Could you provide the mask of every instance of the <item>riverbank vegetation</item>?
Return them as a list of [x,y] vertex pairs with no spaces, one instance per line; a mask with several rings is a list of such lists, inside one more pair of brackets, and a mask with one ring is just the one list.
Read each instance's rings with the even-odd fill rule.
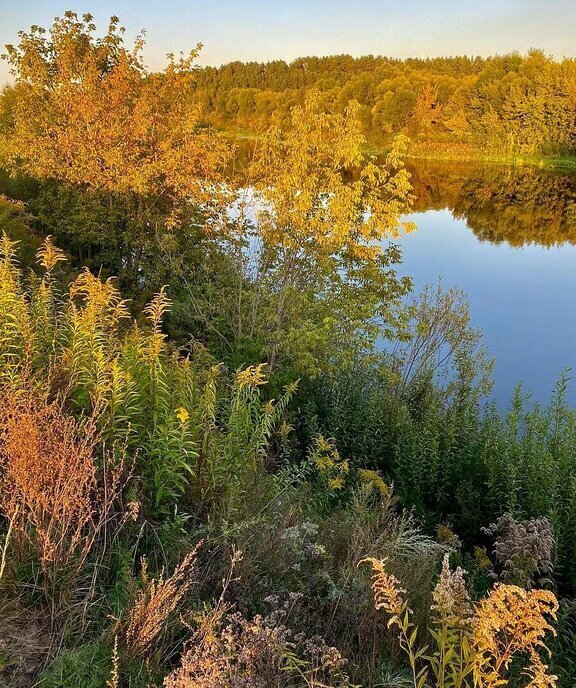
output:
[[576,675],[575,541],[576,507],[576,414],[564,401],[566,381],[561,380],[548,408],[531,407],[519,391],[504,416],[486,403],[492,365],[461,292],[432,287],[414,295],[409,279],[398,276],[401,253],[393,238],[414,228],[401,218],[417,202],[418,189],[404,163],[406,136],[396,136],[382,165],[365,153],[361,104],[326,113],[316,92],[291,109],[286,125],[268,128],[248,162],[235,169],[236,154],[228,139],[203,125],[211,110],[190,96],[200,78],[191,58],[170,59],[164,74],[148,74],[140,59],[141,42],[127,48],[116,18],[102,37],[89,17],[68,13],[45,32],[35,26],[7,51],[17,82],[0,99],[0,153],[6,172],[0,217],[0,679],[6,686],[176,688],[526,687],[572,686]]

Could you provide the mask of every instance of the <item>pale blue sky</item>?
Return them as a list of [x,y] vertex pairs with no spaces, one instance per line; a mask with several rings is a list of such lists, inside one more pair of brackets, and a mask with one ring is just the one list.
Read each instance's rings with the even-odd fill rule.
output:
[[[576,0],[289,0],[87,0],[0,0],[0,45],[16,41],[18,29],[28,29],[31,24],[49,25],[53,17],[71,8],[79,13],[90,11],[101,26],[105,26],[108,16],[117,14],[132,38],[142,27],[147,29],[146,63],[152,68],[161,68],[165,53],[189,49],[198,42],[205,43],[200,62],[204,64],[219,64],[236,59],[251,60],[292,59],[299,56],[349,53],[357,56],[370,53],[403,57],[465,54],[480,55],[518,51],[525,52],[533,46],[559,57],[575,55]],[[7,80],[8,68],[3,61],[0,65],[0,84]]]

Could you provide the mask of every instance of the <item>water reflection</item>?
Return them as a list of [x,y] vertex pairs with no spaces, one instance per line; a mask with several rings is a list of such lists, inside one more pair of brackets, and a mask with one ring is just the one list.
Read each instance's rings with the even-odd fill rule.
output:
[[[576,173],[547,171],[535,168],[411,161],[407,164],[411,172],[415,198],[414,213],[408,218],[416,223],[419,230],[402,238],[403,270],[414,279],[416,291],[441,279],[445,287],[457,286],[467,293],[474,325],[483,329],[485,343],[495,360],[493,397],[501,407],[508,404],[515,386],[521,382],[534,401],[546,403],[557,379],[567,367],[576,370],[576,324],[573,317],[576,306]],[[572,383],[568,396],[569,403],[576,407],[576,383]]]
[[408,167],[412,175],[412,182],[416,199],[414,207],[415,212],[449,209],[456,219],[463,219],[479,240],[495,243],[505,242],[514,247],[520,247],[533,244],[549,247],[576,243],[576,174],[547,171],[532,167],[506,167],[494,165],[476,165],[419,161],[409,161]]
[[[409,219],[416,222],[418,230],[400,239],[403,255],[402,273],[413,278],[416,291],[441,278],[445,287],[455,286],[467,291],[474,326],[481,327],[490,353],[496,358],[494,396],[502,406],[507,403],[516,384],[521,380],[537,400],[546,401],[563,368],[571,366],[576,369],[576,323],[573,317],[576,307],[576,174],[552,172],[529,167],[518,167],[409,161],[415,198],[414,213]],[[26,180],[10,180],[0,174],[0,192],[28,201],[30,212],[40,220],[40,231],[55,235],[59,243],[69,250],[74,250],[74,236],[91,242],[94,265],[105,264],[113,274],[121,274],[126,258],[127,219],[116,213],[94,213],[90,202],[99,200],[87,197],[83,203],[71,203],[64,189],[57,192],[50,183],[39,185]],[[152,281],[167,280],[162,262],[157,260],[138,272],[139,280],[148,275]],[[194,263],[198,256],[185,254],[196,245],[182,236],[176,249],[188,263]],[[572,384],[569,400],[576,407],[576,384]],[[242,175],[242,161],[239,157],[233,173]],[[148,262],[153,252],[146,253]],[[114,205],[104,204],[105,210]]]
[[[576,244],[576,173],[546,170],[531,166],[507,166],[492,164],[417,160],[409,159],[406,166],[411,173],[415,199],[414,212],[449,209],[456,219],[463,219],[479,240],[495,243],[505,242],[516,247],[534,244],[550,247],[568,243]],[[254,150],[254,142],[250,140],[237,141],[237,155],[230,169],[231,173],[240,178]],[[386,157],[380,157],[379,162],[384,163]]]

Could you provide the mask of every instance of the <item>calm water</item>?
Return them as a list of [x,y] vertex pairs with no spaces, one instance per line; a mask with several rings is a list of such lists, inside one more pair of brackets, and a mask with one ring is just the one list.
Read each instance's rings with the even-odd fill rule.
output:
[[[500,406],[507,404],[517,383],[521,382],[535,401],[547,402],[556,381],[566,368],[576,368],[576,173],[558,173],[529,168],[509,168],[492,165],[429,163],[420,161],[409,165],[416,199],[411,219],[418,225],[417,231],[400,238],[404,261],[399,271],[412,277],[417,291],[427,284],[436,284],[440,278],[445,289],[454,286],[466,291],[470,303],[473,326],[483,329],[485,343],[495,360],[493,396]],[[575,379],[569,392],[569,402],[576,408],[576,383]]]
[[[565,368],[572,367],[576,376],[576,175],[545,172],[537,169],[419,163],[411,168],[417,201],[410,219],[417,223],[418,230],[400,239],[404,258],[402,272],[413,277],[416,289],[440,279],[445,288],[455,286],[467,291],[474,326],[482,328],[486,345],[496,361],[494,397],[500,406],[507,403],[516,384],[521,381],[534,400],[546,402],[555,382]],[[576,383],[574,379],[569,394],[569,402],[576,407]]]

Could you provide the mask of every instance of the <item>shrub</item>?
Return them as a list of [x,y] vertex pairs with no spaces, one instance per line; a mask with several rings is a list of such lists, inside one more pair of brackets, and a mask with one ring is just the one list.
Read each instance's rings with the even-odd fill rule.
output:
[[434,643],[431,648],[418,642],[419,628],[412,622],[412,613],[398,579],[388,572],[384,561],[372,558],[362,560],[373,567],[372,584],[376,609],[383,609],[389,618],[389,624],[397,629],[401,646],[409,660],[414,688],[423,688],[433,675],[436,685],[464,688],[474,685],[489,688],[508,685],[518,666],[531,688],[553,688],[556,684],[557,678],[549,673],[541,657],[541,652],[548,652],[545,640],[548,633],[556,634],[549,620],[556,620],[559,606],[554,593],[543,590],[527,590],[513,585],[496,584],[487,597],[473,605],[464,584],[462,571],[451,572],[445,558],[442,575],[434,592],[433,621],[430,633]]
[[10,523],[13,546],[38,560],[50,583],[54,584],[58,575],[71,568],[76,572],[81,568],[95,541],[113,514],[114,503],[124,485],[125,476],[123,462],[113,465],[106,457],[99,467],[94,456],[98,440],[93,418],[80,423],[65,413],[59,403],[32,396],[33,390],[18,391],[5,390],[0,396],[0,510]]

